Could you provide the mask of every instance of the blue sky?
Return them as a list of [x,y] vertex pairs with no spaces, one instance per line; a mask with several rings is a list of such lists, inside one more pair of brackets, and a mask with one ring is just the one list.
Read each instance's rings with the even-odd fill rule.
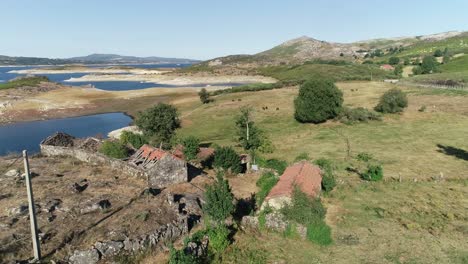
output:
[[353,1],[339,0],[289,0],[285,1],[247,0],[226,1],[220,0],[170,0],[163,1],[121,0],[0,0],[0,18],[3,23],[0,32],[0,54],[14,56],[65,57],[86,55],[92,53],[116,53],[125,55],[179,57],[205,59],[232,54],[252,54],[272,47],[289,39],[305,35],[323,40],[337,42],[349,42],[373,38],[429,34],[453,30],[461,30],[468,31],[468,1],[464,0],[357,0]]

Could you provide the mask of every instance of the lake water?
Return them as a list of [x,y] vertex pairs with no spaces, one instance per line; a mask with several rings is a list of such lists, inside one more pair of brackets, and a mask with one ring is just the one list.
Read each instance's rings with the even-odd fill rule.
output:
[[[73,78],[79,78],[89,73],[59,73],[57,74],[41,74],[39,75],[47,76],[51,81],[71,86],[91,85],[99,89],[113,91],[135,90],[156,87],[166,88],[189,87],[204,87],[208,85],[205,83],[195,84],[189,86],[185,85],[181,86],[177,85],[169,85],[154,83],[150,83],[135,81],[110,81],[88,82],[63,82],[66,80]],[[0,67],[0,83],[5,82],[22,75],[13,73],[9,73],[9,71],[16,70],[36,68],[44,67],[46,66],[27,66],[23,67]],[[179,68],[188,66],[191,64],[130,64],[124,66],[129,66],[139,68],[143,68],[147,69],[152,68]],[[242,83],[224,83],[220,84],[210,84],[212,85],[235,86],[242,85]],[[88,65],[88,67],[94,68],[99,67],[107,67],[102,65]]]
[[84,137],[100,135],[106,137],[109,132],[129,125],[133,121],[130,117],[122,113],[109,113],[105,114],[101,114],[78,117],[48,120],[41,121],[23,122],[5,125],[0,125],[0,156],[15,152],[20,152],[25,149],[32,153],[39,152],[39,143],[48,136],[56,132],[64,132],[72,135],[76,137]]

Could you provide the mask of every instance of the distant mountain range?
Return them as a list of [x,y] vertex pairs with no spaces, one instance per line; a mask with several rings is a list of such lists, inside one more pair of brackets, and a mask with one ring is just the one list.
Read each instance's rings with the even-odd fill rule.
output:
[[268,50],[252,55],[232,55],[213,59],[205,62],[199,65],[218,66],[224,65],[245,67],[263,65],[296,64],[316,59],[329,60],[355,60],[363,57],[372,50],[405,47],[420,45],[430,46],[430,43],[436,43],[451,39],[459,38],[465,46],[464,40],[468,38],[468,32],[451,31],[442,33],[423,36],[375,39],[362,41],[351,43],[336,43],[319,40],[305,36],[290,40],[283,43]]
[[198,60],[179,58],[149,57],[145,57],[125,56],[114,54],[92,54],[87,56],[58,59],[31,57],[13,57],[0,55],[0,65],[51,65],[74,64],[187,64],[200,62]]

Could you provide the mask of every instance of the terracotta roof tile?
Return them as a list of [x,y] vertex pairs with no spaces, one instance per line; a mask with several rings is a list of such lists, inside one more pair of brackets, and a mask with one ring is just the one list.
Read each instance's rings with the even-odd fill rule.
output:
[[288,167],[281,176],[278,182],[272,189],[266,198],[266,200],[276,197],[284,196],[291,197],[294,187],[297,186],[305,193],[312,197],[317,196],[321,189],[321,183],[322,179],[321,172],[320,168],[305,161],[303,161]]

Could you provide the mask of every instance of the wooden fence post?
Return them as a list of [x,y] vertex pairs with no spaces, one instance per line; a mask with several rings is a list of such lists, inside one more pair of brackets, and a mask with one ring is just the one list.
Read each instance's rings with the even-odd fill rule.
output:
[[31,177],[29,169],[29,165],[27,152],[25,149],[23,152],[25,175],[25,176],[29,207],[29,212],[31,232],[32,242],[33,244],[34,260],[38,262],[41,258],[40,245],[37,231],[37,227],[36,214],[33,194],[31,182]]

